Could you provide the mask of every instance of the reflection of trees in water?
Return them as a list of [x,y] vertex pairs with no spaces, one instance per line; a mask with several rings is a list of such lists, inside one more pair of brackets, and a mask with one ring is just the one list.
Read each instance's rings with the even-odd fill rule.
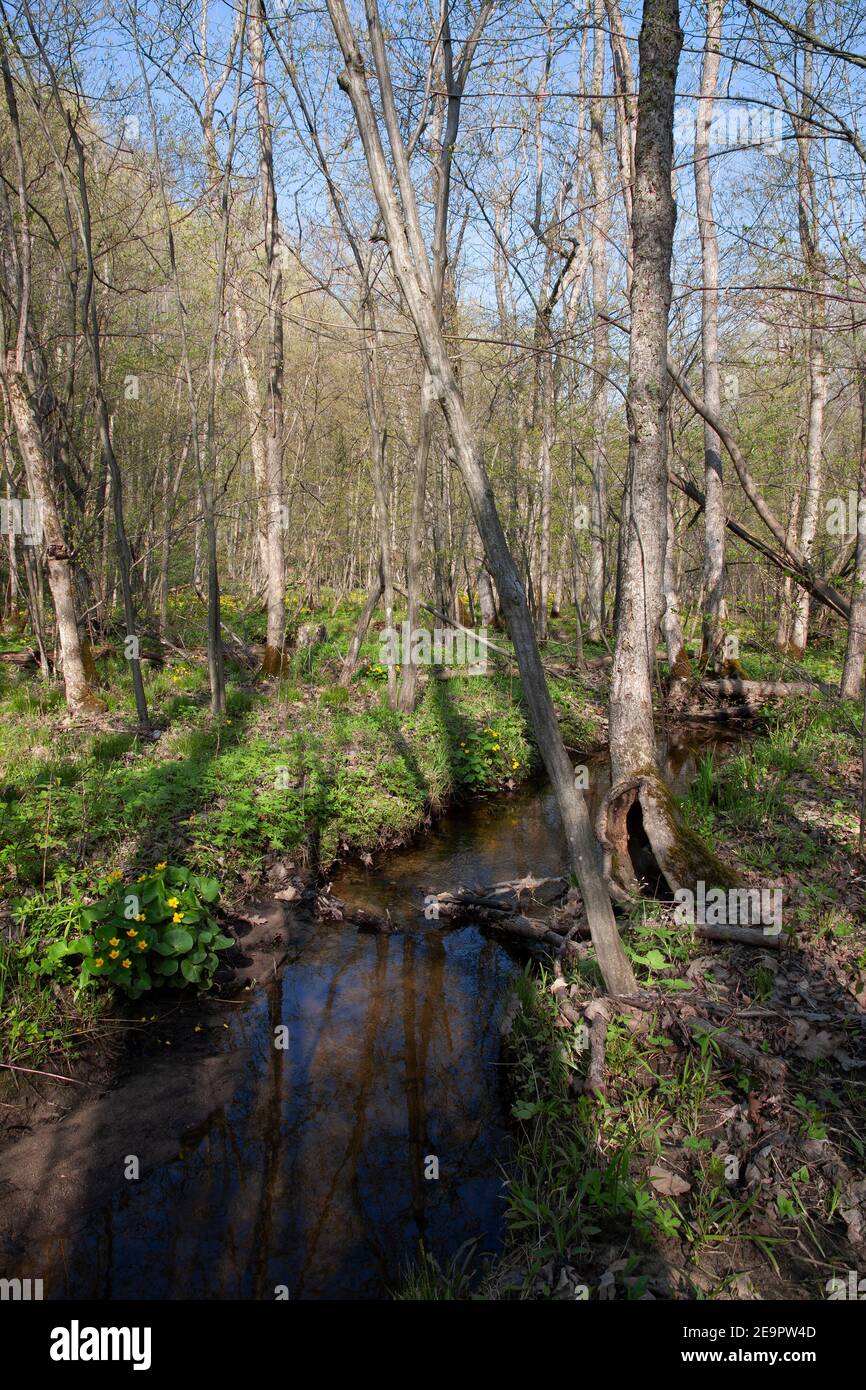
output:
[[[132,1290],[155,1297],[272,1297],[275,1284],[287,1284],[292,1297],[380,1296],[396,1282],[401,1264],[416,1254],[419,1237],[442,1258],[471,1236],[496,1234],[502,1131],[496,1076],[498,1002],[515,968],[501,949],[471,928],[381,938],[322,928],[301,959],[253,999],[240,1017],[225,1064],[243,1050],[247,1068],[230,1104],[184,1138],[182,1158],[149,1172],[91,1218],[87,1233],[57,1252],[69,1265],[66,1294],[127,1297]],[[442,1170],[438,1182],[424,1179],[424,1158],[437,1155]],[[290,1027],[288,1051],[274,1048],[274,1029],[281,1023]]]
[[[312,1228],[306,1231],[304,1259],[296,1282],[296,1293],[303,1293],[306,1276],[316,1267],[320,1244],[325,1235],[340,1248],[340,1237],[343,1232],[355,1232],[363,1218],[364,1203],[359,1184],[359,1160],[364,1150],[368,1103],[376,1082],[376,1039],[388,1013],[389,993],[385,988],[389,941],[376,936],[373,940],[372,973],[369,958],[360,964],[365,974],[373,973],[366,992],[367,998],[363,1028],[354,1072],[348,1068],[328,1078],[336,1083],[335,1108],[339,1115],[351,1120],[340,1158],[334,1163],[334,1153],[319,1151],[314,1134],[305,1146],[308,1165],[313,1164],[318,1172],[327,1171],[329,1161],[332,1166],[330,1180],[321,1195]],[[320,1049],[327,1065],[341,1058],[345,1050],[338,1042],[336,1047]],[[378,1233],[374,1230],[368,1233],[368,1243],[382,1260]],[[333,1244],[325,1250],[326,1263],[332,1257]],[[306,1172],[308,1185],[312,1176],[308,1166]],[[315,1084],[315,1069],[310,1073]]]
[[265,1083],[262,1087],[264,1102],[261,1128],[264,1138],[260,1196],[253,1230],[251,1255],[253,1290],[255,1298],[273,1297],[273,1286],[269,1286],[269,1257],[273,1244],[275,1223],[283,1194],[282,1133],[282,1114],[285,1079],[285,1065],[286,1049],[276,1046],[277,1029],[282,1023],[282,992],[272,983],[268,988],[268,1058]]
[[412,1215],[421,1237],[425,1234],[424,1174],[422,1170],[426,1149],[425,1100],[425,1074],[431,1022],[429,1015],[432,990],[426,990],[422,1008],[420,1038],[416,1037],[417,978],[416,969],[416,940],[410,933],[402,938],[402,1013],[404,1040],[404,1086],[406,1102],[408,1141],[407,1151],[410,1187],[412,1195]]
[[[315,1296],[336,1285],[373,1293],[395,1278],[399,1262],[414,1253],[418,1237],[453,1249],[477,1230],[467,1229],[460,1184],[480,1178],[496,1180],[496,1157],[491,1151],[501,1133],[489,1032],[492,1006],[511,967],[495,946],[469,934],[473,949],[452,953],[441,936],[375,938],[352,973],[350,999],[343,999],[326,1046],[316,1048],[307,1068],[302,1109],[284,1137],[288,1155],[293,1152],[292,1182],[285,1199],[294,1210],[291,1226],[293,1252],[304,1255],[293,1289]],[[438,1155],[444,1172],[439,1182],[424,1179],[424,1157],[430,1152]]]

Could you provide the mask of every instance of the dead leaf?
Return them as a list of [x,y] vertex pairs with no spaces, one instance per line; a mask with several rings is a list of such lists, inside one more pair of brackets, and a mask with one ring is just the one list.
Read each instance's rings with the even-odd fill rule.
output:
[[656,1191],[668,1196],[679,1196],[683,1195],[691,1190],[691,1184],[684,1179],[656,1164],[650,1170],[649,1175],[651,1184]]

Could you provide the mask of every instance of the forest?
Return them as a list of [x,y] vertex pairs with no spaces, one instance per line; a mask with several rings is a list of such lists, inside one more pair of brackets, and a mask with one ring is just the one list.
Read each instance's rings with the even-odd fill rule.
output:
[[0,1286],[14,1300],[523,1301],[715,1305],[864,1299],[866,1247],[866,130],[866,10],[852,0],[222,0],[0,0]]

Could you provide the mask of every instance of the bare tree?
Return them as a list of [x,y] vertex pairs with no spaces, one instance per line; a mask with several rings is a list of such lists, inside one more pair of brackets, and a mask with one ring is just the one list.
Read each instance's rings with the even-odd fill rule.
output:
[[[707,0],[707,22],[695,135],[694,168],[696,204],[702,263],[701,326],[704,400],[711,411],[720,415],[721,409],[718,326],[719,272],[719,248],[714,214],[710,151],[710,139],[721,54],[720,44],[724,0]],[[725,504],[720,440],[712,426],[704,421],[705,544],[703,577],[704,591],[701,664],[715,668],[723,665],[725,606]]]
[[264,226],[264,245],[267,271],[268,379],[265,438],[266,492],[260,503],[265,509],[266,598],[267,628],[263,667],[270,674],[278,673],[282,666],[285,626],[285,587],[282,502],[284,429],[283,384],[284,371],[282,274],[277,201],[274,173],[272,128],[264,49],[264,8],[262,0],[251,0],[247,30],[257,113],[262,207]]
[[610,222],[609,197],[604,135],[604,96],[605,48],[603,0],[593,0],[593,42],[592,95],[590,106],[589,166],[592,180],[593,204],[591,223],[591,254],[593,314],[593,370],[591,404],[591,459],[592,481],[591,517],[591,552],[588,594],[587,634],[591,641],[600,641],[605,621],[606,549],[608,505],[606,438],[608,423],[607,401],[609,359],[607,286],[608,276],[607,240]]
[[27,174],[16,93],[5,35],[0,30],[0,64],[14,152],[18,208],[17,229],[5,193],[0,204],[3,214],[2,262],[8,302],[14,305],[18,319],[14,343],[7,340],[5,314],[0,313],[0,357],[4,390],[32,498],[41,515],[45,541],[48,582],[55,612],[67,706],[74,717],[86,716],[105,709],[88,688],[77,618],[72,558],[65,535],[43,432],[31,399],[27,378],[27,365],[31,350],[32,241]]

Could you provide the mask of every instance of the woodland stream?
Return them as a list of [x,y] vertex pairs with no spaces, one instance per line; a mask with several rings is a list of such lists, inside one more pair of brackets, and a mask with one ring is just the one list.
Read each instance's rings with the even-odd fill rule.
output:
[[[508,1155],[507,1098],[500,1058],[500,1023],[520,963],[512,952],[470,925],[457,928],[424,919],[424,894],[439,889],[563,873],[565,852],[553,795],[540,786],[454,809],[413,845],[378,858],[373,869],[349,864],[332,881],[337,897],[390,917],[397,929],[392,936],[365,934],[344,923],[297,919],[286,964],[220,1027],[217,1043],[224,1101],[192,1131],[177,1125],[175,1156],[150,1166],[144,1160],[140,1181],[117,1181],[111,1196],[82,1215],[58,1211],[50,1241],[28,1245],[28,1273],[46,1276],[46,1297],[273,1298],[278,1287],[291,1299],[386,1297],[421,1242],[441,1260],[477,1237],[477,1252],[496,1252],[503,1231],[503,1165]],[[731,737],[713,730],[669,738],[665,754],[673,786],[682,791],[702,754],[729,746]],[[603,794],[602,761],[594,762],[592,781],[595,801]],[[273,1046],[274,1028],[288,1027],[288,1047]],[[52,1164],[65,1163],[61,1122]],[[128,1153],[121,1121],[113,1150]],[[184,1114],[181,1094],[167,1123]]]

